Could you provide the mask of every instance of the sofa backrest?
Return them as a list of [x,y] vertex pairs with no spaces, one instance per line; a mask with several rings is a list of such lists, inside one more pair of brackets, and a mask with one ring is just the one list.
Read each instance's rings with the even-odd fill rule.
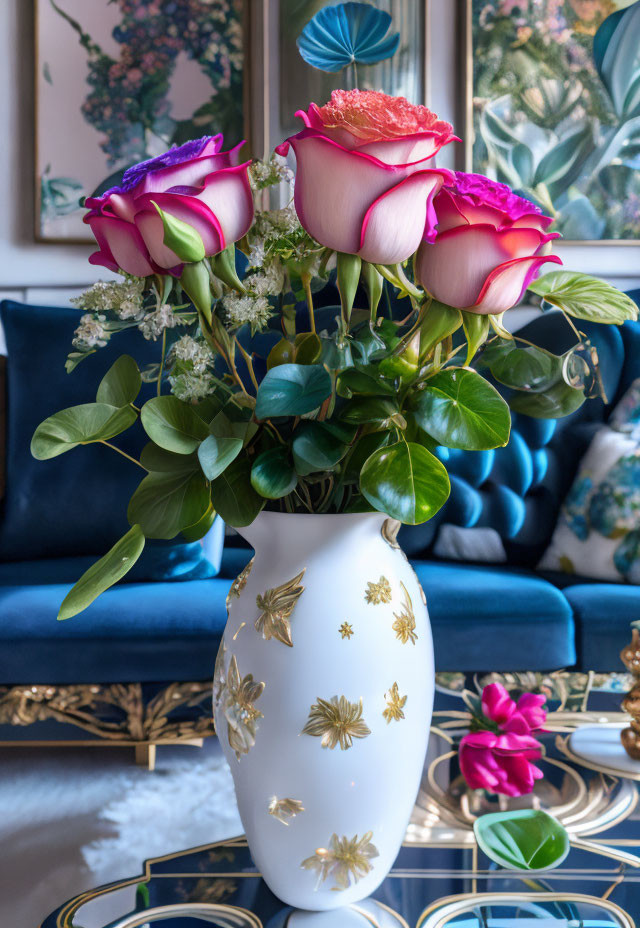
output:
[[[83,361],[70,375],[64,367],[80,312],[70,308],[40,307],[5,301],[0,304],[0,313],[7,343],[6,373],[0,390],[6,385],[5,421],[0,423],[0,435],[4,435],[6,478],[0,509],[0,562],[66,558],[103,555],[129,528],[126,514],[128,500],[144,475],[142,470],[101,444],[76,448],[49,461],[37,461],[30,454],[30,440],[37,425],[47,417],[66,407],[94,401],[101,377],[121,354],[130,353],[142,366],[159,361],[160,343],[146,341],[135,328],[119,334],[113,341]],[[181,536],[173,542],[148,542],[145,551],[129,576],[130,580],[166,579],[213,576],[217,571],[221,546],[215,565],[205,556],[200,543],[187,544]],[[137,455],[147,440],[140,426],[119,435],[114,442],[130,454]],[[154,395],[154,384],[143,385],[139,403]]]
[[[451,495],[444,507],[433,519],[421,526],[403,526],[398,539],[406,553],[413,557],[425,557],[431,554],[440,524],[451,523],[458,526],[492,528],[500,535],[510,564],[533,567],[537,563],[551,538],[562,502],[575,476],[580,460],[597,428],[606,421],[613,408],[634,379],[640,376],[640,322],[627,322],[622,327],[581,323],[580,328],[597,348],[607,400],[589,399],[572,415],[556,420],[540,420],[516,414],[512,417],[511,439],[505,448],[480,452],[444,451],[442,455],[451,477]],[[548,311],[515,334],[557,354],[567,351],[577,340],[561,313]],[[630,294],[638,303],[640,290]]]

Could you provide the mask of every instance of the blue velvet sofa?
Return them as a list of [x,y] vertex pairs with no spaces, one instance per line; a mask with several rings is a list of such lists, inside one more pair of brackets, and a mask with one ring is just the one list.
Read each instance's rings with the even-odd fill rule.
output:
[[[127,332],[86,360],[71,376],[64,372],[64,361],[78,316],[75,310],[26,306],[6,301],[0,309],[8,347],[3,382],[6,393],[2,426],[5,483],[0,518],[0,744],[20,738],[39,741],[55,737],[108,739],[115,744],[137,744],[142,759],[156,742],[194,740],[210,733],[210,683],[217,646],[226,620],[225,600],[231,582],[252,555],[237,536],[227,537],[223,551],[219,525],[205,544],[152,544],[127,580],[98,599],[85,613],[63,623],[56,621],[57,608],[73,581],[126,530],[126,501],[139,479],[133,466],[101,445],[77,449],[48,462],[35,462],[28,453],[31,434],[41,420],[62,407],[94,400],[97,380],[119,354],[129,351],[142,362],[156,360],[157,346]],[[509,446],[495,451],[447,453],[453,491],[445,507],[429,524],[401,529],[400,540],[428,596],[438,671],[548,671],[562,668],[619,671],[619,652],[629,639],[629,622],[640,617],[640,587],[597,583],[582,578],[541,574],[534,569],[553,532],[559,507],[592,436],[629,384],[640,375],[640,324],[628,323],[621,327],[585,327],[598,348],[609,405],[593,399],[564,420],[551,421],[515,416]],[[468,527],[492,527],[502,537],[508,564],[477,564],[437,560],[432,552],[438,527],[445,522]],[[518,333],[558,353],[573,343],[570,330],[559,313],[547,313]],[[130,438],[122,436],[122,448],[137,451]]]

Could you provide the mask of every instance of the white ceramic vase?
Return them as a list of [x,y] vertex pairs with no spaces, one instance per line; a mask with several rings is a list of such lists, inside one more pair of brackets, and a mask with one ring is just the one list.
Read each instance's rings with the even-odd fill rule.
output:
[[394,524],[382,514],[308,515],[264,512],[242,533],[257,552],[254,560],[233,584],[228,601],[229,615],[214,674],[215,726],[233,774],[239,810],[254,861],[274,894],[291,906],[311,910],[333,909],[365,898],[382,882],[398,854],[418,791],[430,727],[434,686],[432,639],[424,595],[413,569],[395,542]]

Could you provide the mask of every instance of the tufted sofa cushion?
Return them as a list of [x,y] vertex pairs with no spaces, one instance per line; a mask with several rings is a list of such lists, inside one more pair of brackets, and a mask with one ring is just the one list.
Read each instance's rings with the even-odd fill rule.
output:
[[[608,405],[599,399],[590,399],[572,415],[560,420],[539,420],[519,415],[513,416],[511,437],[507,447],[488,451],[474,452],[440,449],[439,453],[451,476],[451,495],[444,507],[430,522],[420,526],[404,526],[398,539],[410,557],[424,557],[431,554],[438,527],[444,522],[465,527],[491,527],[501,535],[509,564],[534,567],[544,551],[553,532],[561,503],[572,482],[580,460],[596,430],[607,418],[612,407],[633,379],[640,374],[640,323],[627,322],[623,327],[581,324],[581,328],[597,347]],[[519,336],[556,353],[568,350],[575,342],[575,337],[560,312],[550,312],[542,315],[518,332]]]

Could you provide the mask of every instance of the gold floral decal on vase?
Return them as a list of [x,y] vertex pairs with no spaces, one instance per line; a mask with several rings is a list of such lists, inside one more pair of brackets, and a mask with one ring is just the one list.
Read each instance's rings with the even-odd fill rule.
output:
[[332,834],[328,848],[318,848],[313,855],[302,862],[301,867],[307,870],[316,870],[318,877],[316,889],[329,877],[333,877],[335,884],[332,889],[336,891],[343,891],[349,888],[352,880],[356,883],[371,872],[373,867],[370,861],[379,856],[379,850],[371,843],[373,834],[370,830],[360,839],[356,836],[350,839],[345,836],[339,838],[337,834]]
[[242,677],[234,654],[229,662],[224,693],[224,714],[228,726],[227,730],[229,745],[240,761],[242,754],[247,754],[254,745],[257,731],[257,720],[263,717],[263,713],[256,709],[254,704],[261,696],[265,687],[264,683],[254,681],[252,673]]
[[399,614],[394,612],[395,620],[392,627],[396,634],[396,638],[405,644],[410,641],[414,645],[418,637],[415,632],[416,624],[411,598],[404,584],[401,583],[403,594],[403,609]]
[[290,619],[295,606],[304,589],[301,583],[306,567],[297,576],[275,588],[269,589],[262,595],[257,595],[256,602],[261,613],[255,623],[256,630],[261,633],[265,640],[275,639],[290,647],[293,647]]
[[246,585],[247,581],[255,560],[255,555],[242,570],[232,584],[226,599],[227,611],[230,607],[231,598],[239,598]]
[[268,810],[269,814],[286,826],[290,825],[290,821],[305,810],[302,801],[290,798],[278,799],[274,796],[269,803]]
[[391,586],[387,578],[382,575],[378,582],[368,582],[365,594],[365,602],[368,604],[378,605],[384,603],[390,603],[392,598]]
[[301,733],[322,738],[321,746],[333,750],[338,744],[343,751],[352,747],[354,738],[359,739],[367,737],[371,732],[362,717],[363,709],[362,699],[357,703],[351,703],[343,696],[333,696],[329,701],[319,698],[316,703],[311,706],[308,719]]
[[351,624],[345,621],[340,627],[339,629],[342,639],[350,639],[353,635],[353,628]]
[[398,721],[405,718],[403,710],[408,698],[407,696],[400,696],[397,682],[394,682],[390,690],[385,695],[387,707],[382,713],[388,724],[393,720]]

